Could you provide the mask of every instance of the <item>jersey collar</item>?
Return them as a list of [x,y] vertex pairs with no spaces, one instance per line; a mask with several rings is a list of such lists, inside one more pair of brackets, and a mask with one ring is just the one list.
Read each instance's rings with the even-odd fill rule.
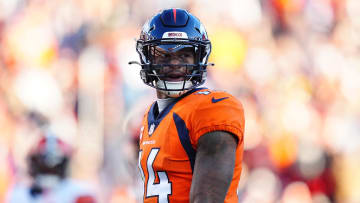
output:
[[160,123],[163,119],[171,110],[176,103],[187,96],[197,91],[207,89],[209,88],[196,88],[191,90],[190,90],[181,96],[177,98],[173,101],[161,112],[156,116],[155,117],[157,110],[158,112],[157,102],[154,102],[151,107],[148,114],[148,127],[149,137],[154,132]]

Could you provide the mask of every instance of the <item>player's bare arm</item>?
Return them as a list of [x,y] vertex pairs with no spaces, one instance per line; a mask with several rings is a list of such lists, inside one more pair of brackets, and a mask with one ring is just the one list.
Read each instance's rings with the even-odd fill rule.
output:
[[225,197],[233,176],[233,172],[235,164],[235,155],[237,143],[238,142],[237,138],[230,133],[222,131],[214,131],[204,135],[199,138],[194,171],[190,194],[190,203],[199,203],[224,202]]

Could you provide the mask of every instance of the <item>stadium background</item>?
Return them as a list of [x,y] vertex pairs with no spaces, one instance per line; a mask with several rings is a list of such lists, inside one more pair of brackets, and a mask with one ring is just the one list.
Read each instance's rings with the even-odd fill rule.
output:
[[207,87],[227,90],[243,102],[246,118],[244,170],[239,186],[240,202],[281,203],[327,203],[331,202],[348,203],[360,202],[360,74],[360,0],[240,0],[217,1],[195,0],[156,0],[150,1],[128,0],[0,0],[0,202],[4,199],[5,193],[12,183],[27,180],[25,156],[28,149],[44,131],[39,126],[42,116],[48,118],[51,131],[72,144],[76,150],[69,173],[73,178],[89,182],[96,186],[97,193],[102,202],[136,202],[141,192],[136,166],[136,142],[144,109],[155,97],[154,90],[143,85],[139,77],[139,67],[128,66],[128,60],[139,60],[135,50],[135,41],[145,20],[162,8],[177,7],[189,9],[203,22],[214,45],[211,60],[217,65],[209,69]]

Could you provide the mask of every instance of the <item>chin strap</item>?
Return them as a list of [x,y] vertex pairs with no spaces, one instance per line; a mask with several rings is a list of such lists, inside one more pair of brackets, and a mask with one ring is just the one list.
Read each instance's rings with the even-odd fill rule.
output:
[[156,86],[160,88],[166,89],[168,90],[158,90],[170,97],[175,98],[179,97],[183,94],[187,92],[189,90],[176,90],[176,89],[189,88],[192,86],[192,82],[190,81],[185,81],[185,87],[184,85],[184,81],[180,81],[176,82],[166,81],[159,80],[156,82]]

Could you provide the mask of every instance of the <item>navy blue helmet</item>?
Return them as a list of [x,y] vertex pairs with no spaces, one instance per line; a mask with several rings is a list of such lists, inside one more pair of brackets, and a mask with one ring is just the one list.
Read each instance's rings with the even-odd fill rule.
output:
[[[166,9],[155,15],[145,23],[142,29],[140,37],[137,41],[136,49],[140,57],[140,64],[142,68],[140,72],[141,78],[145,84],[168,93],[174,92],[182,92],[185,90],[192,89],[201,85],[205,82],[206,76],[206,70],[207,66],[212,65],[207,63],[211,50],[211,44],[205,29],[201,22],[194,16],[184,9]],[[154,60],[158,51],[170,53],[176,52],[185,48],[191,49],[194,54],[194,64],[157,64]],[[185,67],[188,71],[184,78],[184,81],[175,85],[162,80],[165,76],[160,74],[160,70],[166,66],[178,66]],[[129,62],[131,64],[137,62]]]

